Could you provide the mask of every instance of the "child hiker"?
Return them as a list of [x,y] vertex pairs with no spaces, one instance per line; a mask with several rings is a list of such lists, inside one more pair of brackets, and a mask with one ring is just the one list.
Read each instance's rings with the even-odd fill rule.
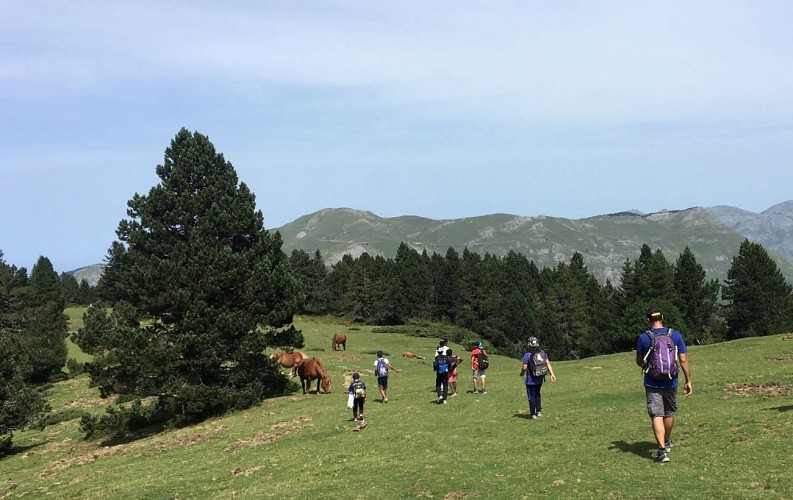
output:
[[348,393],[353,396],[353,420],[364,420],[364,406],[366,395],[366,386],[363,381],[360,380],[360,374],[356,372],[352,376],[353,380],[348,389]]

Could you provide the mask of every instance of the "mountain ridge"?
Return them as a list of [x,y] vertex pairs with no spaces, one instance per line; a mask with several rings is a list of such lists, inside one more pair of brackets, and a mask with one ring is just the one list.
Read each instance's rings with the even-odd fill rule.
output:
[[[510,251],[523,253],[540,267],[553,267],[559,262],[567,262],[574,252],[581,253],[588,268],[602,282],[608,280],[617,285],[624,261],[637,259],[642,244],[661,249],[671,264],[688,245],[710,278],[723,280],[744,238],[763,244],[789,283],[793,281],[793,200],[774,205],[760,213],[724,205],[707,208],[695,207],[679,210],[665,210],[647,214],[635,209],[577,219],[568,219],[545,215],[523,216],[501,213],[452,219],[437,220],[417,215],[403,215],[384,219],[371,211],[345,207],[324,209],[302,216],[287,224],[269,230],[280,232],[285,253],[298,249],[311,253],[319,249],[327,265],[335,264],[346,254],[357,257],[366,252],[374,256],[393,257],[402,241],[417,250],[444,255],[450,247],[461,253],[466,248],[481,255],[489,253],[500,257]],[[104,264],[96,264],[69,272],[79,281],[85,278],[92,287],[99,280]]]
[[[553,267],[559,262],[568,261],[575,251],[581,253],[590,271],[602,282],[608,280],[616,284],[625,261],[637,259],[642,244],[661,249],[671,264],[688,245],[710,278],[725,279],[733,257],[746,237],[764,245],[789,281],[793,275],[793,249],[790,255],[778,252],[773,245],[767,244],[770,235],[784,243],[773,225],[789,218],[793,221],[793,201],[773,206],[765,216],[732,207],[715,207],[711,209],[697,207],[644,214],[635,210],[578,219],[569,219],[540,215],[528,217],[501,213],[455,219],[434,220],[412,214],[385,219],[370,211],[344,207],[323,209],[301,217],[290,223],[275,229],[281,233],[286,253],[299,249],[312,253],[319,248],[326,263],[332,266],[346,254],[357,257],[366,252],[374,256],[394,257],[399,244],[403,242],[420,252],[445,254],[450,247],[459,252],[466,248],[481,255],[489,253],[500,257],[510,251],[524,254],[540,267]],[[763,220],[762,227],[751,232],[751,237],[740,230],[753,229],[750,221]],[[757,239],[764,232],[768,233],[762,242]]]

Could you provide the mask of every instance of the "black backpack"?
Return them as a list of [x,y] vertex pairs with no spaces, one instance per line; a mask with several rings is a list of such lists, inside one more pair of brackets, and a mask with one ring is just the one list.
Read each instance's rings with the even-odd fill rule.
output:
[[477,362],[479,370],[486,370],[489,366],[488,356],[482,348],[477,354]]
[[540,349],[539,350],[532,352],[530,357],[529,364],[530,373],[535,377],[539,377],[547,375],[549,371],[547,363],[548,359],[547,353],[544,350]]

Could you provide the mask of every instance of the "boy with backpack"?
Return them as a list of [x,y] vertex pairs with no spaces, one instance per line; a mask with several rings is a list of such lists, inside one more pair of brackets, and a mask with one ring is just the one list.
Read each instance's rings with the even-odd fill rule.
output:
[[448,381],[449,375],[453,367],[453,360],[447,353],[451,353],[451,349],[442,350],[438,348],[436,355],[433,361],[433,368],[436,373],[436,390],[438,397],[437,404],[447,404],[448,386]]
[[487,353],[482,343],[478,342],[472,351],[471,358],[473,388],[472,393],[477,394],[477,380],[481,380],[482,394],[487,394],[486,385],[486,370],[489,366],[489,362]]
[[672,445],[671,435],[677,408],[677,393],[679,369],[682,369],[685,378],[684,393],[686,397],[693,392],[690,369],[687,357],[687,349],[680,332],[663,326],[663,312],[657,307],[650,307],[645,314],[650,328],[638,336],[636,347],[636,364],[642,368],[644,375],[644,382],[648,415],[651,419],[653,432],[657,445],[655,461],[661,463],[669,462],[669,452]]
[[528,343],[528,351],[523,355],[522,366],[519,376],[525,376],[526,389],[529,405],[529,419],[536,419],[542,415],[541,389],[546,375],[550,374],[551,382],[555,382],[556,378],[550,361],[546,352],[540,348],[538,339],[535,337],[530,337]]
[[353,397],[353,420],[364,420],[364,405],[366,397],[366,386],[363,381],[360,380],[360,374],[356,372],[351,375],[353,380],[348,389],[348,394]]
[[388,387],[388,377],[389,369],[393,369],[394,371],[399,372],[399,370],[392,366],[387,358],[384,358],[384,354],[382,350],[377,350],[377,358],[374,363],[374,368],[382,403],[387,403],[388,399],[386,394]]

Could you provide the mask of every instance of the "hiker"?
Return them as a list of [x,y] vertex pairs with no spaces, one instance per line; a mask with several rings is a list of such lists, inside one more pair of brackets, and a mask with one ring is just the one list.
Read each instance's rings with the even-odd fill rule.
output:
[[449,389],[451,392],[450,397],[458,395],[457,391],[457,387],[458,365],[461,363],[462,359],[461,357],[456,355],[452,355],[452,351],[450,348],[447,352],[447,356],[451,356],[452,362],[452,367],[448,379]]
[[384,354],[382,350],[377,350],[377,358],[374,363],[376,377],[377,377],[378,388],[381,396],[381,403],[388,403],[387,393],[388,385],[388,373],[390,368],[397,372],[401,371],[390,365],[388,358],[384,358]]
[[437,404],[447,404],[448,386],[448,379],[451,368],[451,363],[452,361],[446,353],[439,348],[433,362],[433,368],[436,373],[436,392],[438,396]]
[[536,419],[542,415],[541,390],[546,375],[550,374],[551,382],[556,382],[556,377],[553,371],[551,363],[545,351],[540,348],[539,342],[536,337],[530,337],[528,343],[528,350],[523,356],[520,376],[525,376],[526,389],[529,405],[529,419]]
[[443,338],[444,339],[440,339],[438,347],[436,349],[435,354],[436,356],[439,352],[448,355],[448,349],[447,343],[448,343],[447,339]]
[[662,311],[657,307],[651,307],[645,312],[650,328],[638,336],[636,347],[636,364],[640,366],[644,373],[644,383],[646,395],[647,410],[652,423],[652,429],[656,440],[657,448],[654,460],[662,463],[669,462],[669,451],[673,445],[671,437],[677,407],[678,361],[685,377],[684,393],[687,398],[693,391],[689,363],[687,357],[687,349],[680,332],[663,326],[664,317]]
[[360,374],[356,372],[352,375],[353,380],[348,389],[348,394],[352,395],[353,399],[353,420],[364,420],[364,405],[366,397],[366,386],[364,382],[360,380]]
[[472,376],[473,388],[472,393],[477,395],[477,380],[481,380],[482,394],[487,394],[486,385],[486,370],[489,365],[486,350],[481,342],[477,342],[477,343],[472,351],[471,358]]

